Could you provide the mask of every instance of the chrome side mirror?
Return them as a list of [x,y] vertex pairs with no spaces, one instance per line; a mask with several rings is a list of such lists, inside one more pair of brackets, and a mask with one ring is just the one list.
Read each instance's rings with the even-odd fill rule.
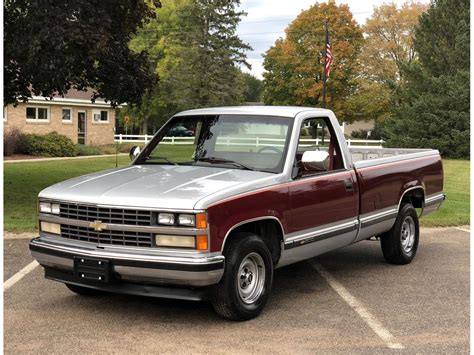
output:
[[302,156],[301,162],[302,162],[304,168],[309,171],[327,171],[329,168],[329,156],[328,152],[319,150],[317,151],[305,151]]
[[140,147],[138,146],[134,146],[130,149],[129,154],[130,160],[133,161],[140,153]]

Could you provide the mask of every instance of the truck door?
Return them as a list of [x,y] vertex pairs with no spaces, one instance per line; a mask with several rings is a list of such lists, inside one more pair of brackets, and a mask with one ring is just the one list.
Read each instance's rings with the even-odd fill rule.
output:
[[[300,129],[299,139],[295,159],[294,176],[289,188],[291,203],[290,229],[286,235],[285,250],[292,261],[305,259],[349,244],[356,238],[358,223],[358,190],[356,176],[353,169],[346,169],[337,137],[329,119],[319,117],[304,120]],[[314,154],[328,157],[324,164],[308,165],[301,161],[305,151],[320,151]]]

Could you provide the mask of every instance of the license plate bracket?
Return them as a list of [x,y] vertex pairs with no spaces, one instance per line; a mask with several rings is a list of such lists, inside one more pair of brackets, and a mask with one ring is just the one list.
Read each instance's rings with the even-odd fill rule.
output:
[[109,282],[110,278],[110,262],[107,260],[76,256],[74,259],[74,273],[76,277],[82,280],[94,281],[99,282]]

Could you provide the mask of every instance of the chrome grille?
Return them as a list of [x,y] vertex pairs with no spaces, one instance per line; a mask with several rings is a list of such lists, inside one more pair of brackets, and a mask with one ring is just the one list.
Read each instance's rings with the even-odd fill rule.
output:
[[153,235],[152,233],[115,230],[105,230],[98,232],[93,229],[85,227],[66,225],[61,225],[61,237],[94,243],[120,245],[126,246],[153,247]]
[[64,218],[87,221],[92,221],[99,220],[104,223],[111,224],[121,224],[145,226],[151,225],[152,221],[152,212],[150,211],[126,209],[110,208],[99,207],[91,205],[64,203],[60,203],[60,216]]

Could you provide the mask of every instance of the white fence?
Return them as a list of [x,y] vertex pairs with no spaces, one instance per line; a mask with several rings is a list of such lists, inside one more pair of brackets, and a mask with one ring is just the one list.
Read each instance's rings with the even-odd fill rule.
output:
[[[235,146],[256,146],[254,147],[266,146],[283,147],[285,140],[280,138],[242,137],[220,137],[216,140],[218,145]],[[115,136],[115,142],[122,143],[147,143],[152,139],[153,135],[126,135],[120,134]],[[366,147],[382,148],[384,141],[380,140],[347,139],[346,141],[349,147]],[[164,137],[161,144],[178,145],[188,145],[194,143],[194,137]],[[323,142],[320,138],[314,139],[301,139],[300,142],[306,143],[302,146],[308,146],[319,145]]]

